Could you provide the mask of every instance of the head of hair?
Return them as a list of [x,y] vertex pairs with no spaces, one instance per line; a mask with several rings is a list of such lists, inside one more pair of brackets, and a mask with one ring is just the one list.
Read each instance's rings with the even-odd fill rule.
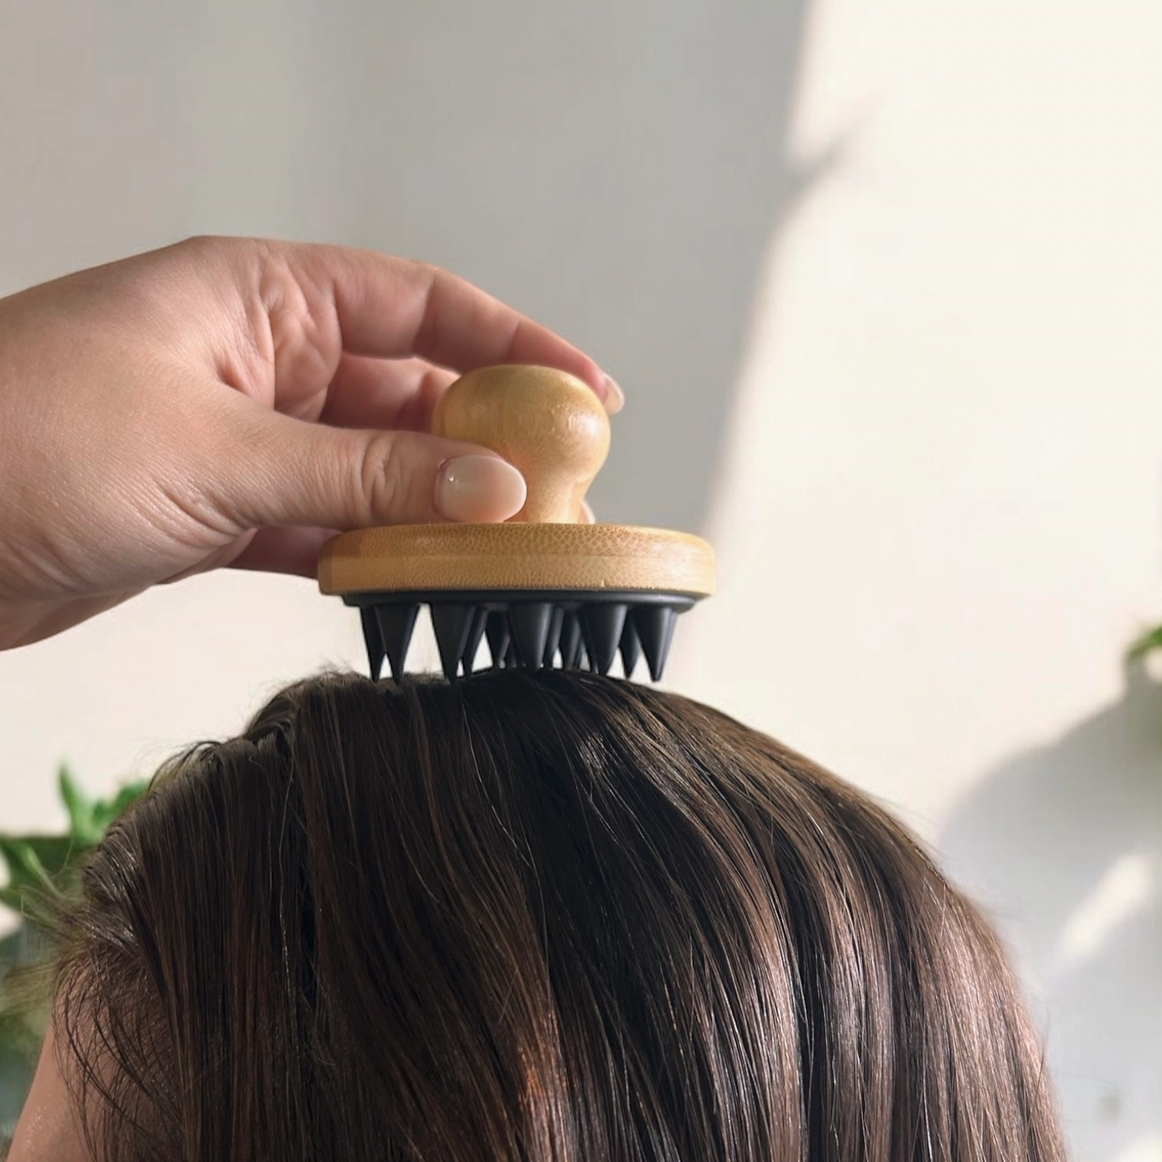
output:
[[56,1044],[94,1157],[101,1162],[341,1159],[345,1162],[553,1162],[1053,1160],[1063,1157],[1038,1046],[993,933],[906,832],[866,797],[770,739],[704,706],[642,686],[580,673],[501,671],[458,682],[375,683],[352,675],[315,677],[280,692],[236,740],[196,748],[162,770],[148,794],[109,832],[85,871],[83,901],[69,914],[57,977]]

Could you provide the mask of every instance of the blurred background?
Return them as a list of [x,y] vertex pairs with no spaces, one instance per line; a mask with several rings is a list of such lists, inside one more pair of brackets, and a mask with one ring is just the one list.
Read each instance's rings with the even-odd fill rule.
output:
[[[449,266],[584,346],[620,381],[629,399],[592,499],[600,519],[673,526],[707,535],[719,550],[721,593],[681,623],[667,683],[773,733],[872,792],[918,830],[996,920],[1019,966],[1042,1030],[1075,1158],[1088,1162],[1162,1160],[1162,684],[1124,650],[1162,611],[1162,15],[1153,0],[985,0],[954,6],[900,0],[591,0],[587,3],[313,0],[161,5],[143,0],[0,0],[0,293],[201,232],[347,242]],[[301,580],[223,574],[160,590],[51,641],[0,656],[0,830],[63,828],[54,772],[66,760],[84,786],[103,795],[191,739],[231,734],[276,686],[326,664],[363,665],[357,618]]]

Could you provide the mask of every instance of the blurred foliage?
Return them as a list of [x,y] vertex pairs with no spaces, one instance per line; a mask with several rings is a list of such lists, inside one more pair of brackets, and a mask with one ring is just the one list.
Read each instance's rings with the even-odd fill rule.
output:
[[1145,633],[1135,641],[1128,651],[1129,660],[1138,660],[1157,649],[1162,648],[1162,625]]
[[60,768],[57,789],[68,816],[68,831],[59,835],[0,835],[0,855],[8,875],[0,891],[0,902],[19,916],[18,926],[0,940],[0,1143],[12,1133],[33,1074],[47,1022],[49,998],[46,991],[27,987],[32,973],[51,960],[53,950],[47,934],[37,920],[47,906],[73,898],[79,890],[80,870],[87,854],[99,843],[110,824],[146,790],[147,781],[135,781],[123,787],[110,799],[90,798],[80,789],[67,767]]

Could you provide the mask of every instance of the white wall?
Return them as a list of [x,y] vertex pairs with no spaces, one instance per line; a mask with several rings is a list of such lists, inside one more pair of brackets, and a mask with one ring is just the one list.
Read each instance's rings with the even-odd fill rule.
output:
[[810,23],[791,156],[834,158],[797,213],[769,245],[709,529],[720,553],[721,594],[691,619],[672,682],[774,732],[879,795],[941,847],[946,863],[993,913],[1021,964],[1041,1017],[1071,1139],[1078,1159],[1162,1159],[1162,686],[1139,669],[1122,670],[1123,649],[1151,619],[1162,621],[1162,347],[1162,11],[1146,3],[933,6],[920,0],[817,0]]
[[[1151,615],[1162,621],[1162,360],[1157,339],[1162,302],[1162,12],[1147,0],[1090,5],[1052,0],[934,7],[919,0],[762,0],[604,0],[584,6],[354,3],[173,6],[46,2],[0,8],[0,293],[81,265],[204,231],[328,238],[422,256],[456,268],[587,345],[630,395],[595,500],[601,517],[707,529],[720,551],[722,593],[683,624],[668,682],[772,731],[884,798],[929,838],[1000,922],[1034,994],[1077,1158],[1097,1162],[1162,1160],[1162,688],[1145,673],[1122,673],[1121,649]],[[225,575],[167,588],[50,642],[0,657],[0,826],[56,824],[52,772],[64,757],[93,788],[147,767],[177,743],[230,733],[277,684],[327,662],[358,664],[361,648],[351,616],[300,581]]]

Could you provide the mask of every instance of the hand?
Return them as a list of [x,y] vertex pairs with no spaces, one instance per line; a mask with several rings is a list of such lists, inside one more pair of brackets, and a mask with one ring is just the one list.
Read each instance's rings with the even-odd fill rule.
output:
[[589,383],[612,411],[622,394],[593,361],[547,330],[446,272],[402,259],[337,248],[230,239],[197,239],[65,278],[0,301],[0,648],[36,641],[116,604],[149,586],[225,565],[313,575],[321,544],[337,530],[400,522],[504,520],[524,504],[524,483],[517,470],[485,450],[428,435],[433,404],[458,372],[501,362],[539,363],[565,369]]

